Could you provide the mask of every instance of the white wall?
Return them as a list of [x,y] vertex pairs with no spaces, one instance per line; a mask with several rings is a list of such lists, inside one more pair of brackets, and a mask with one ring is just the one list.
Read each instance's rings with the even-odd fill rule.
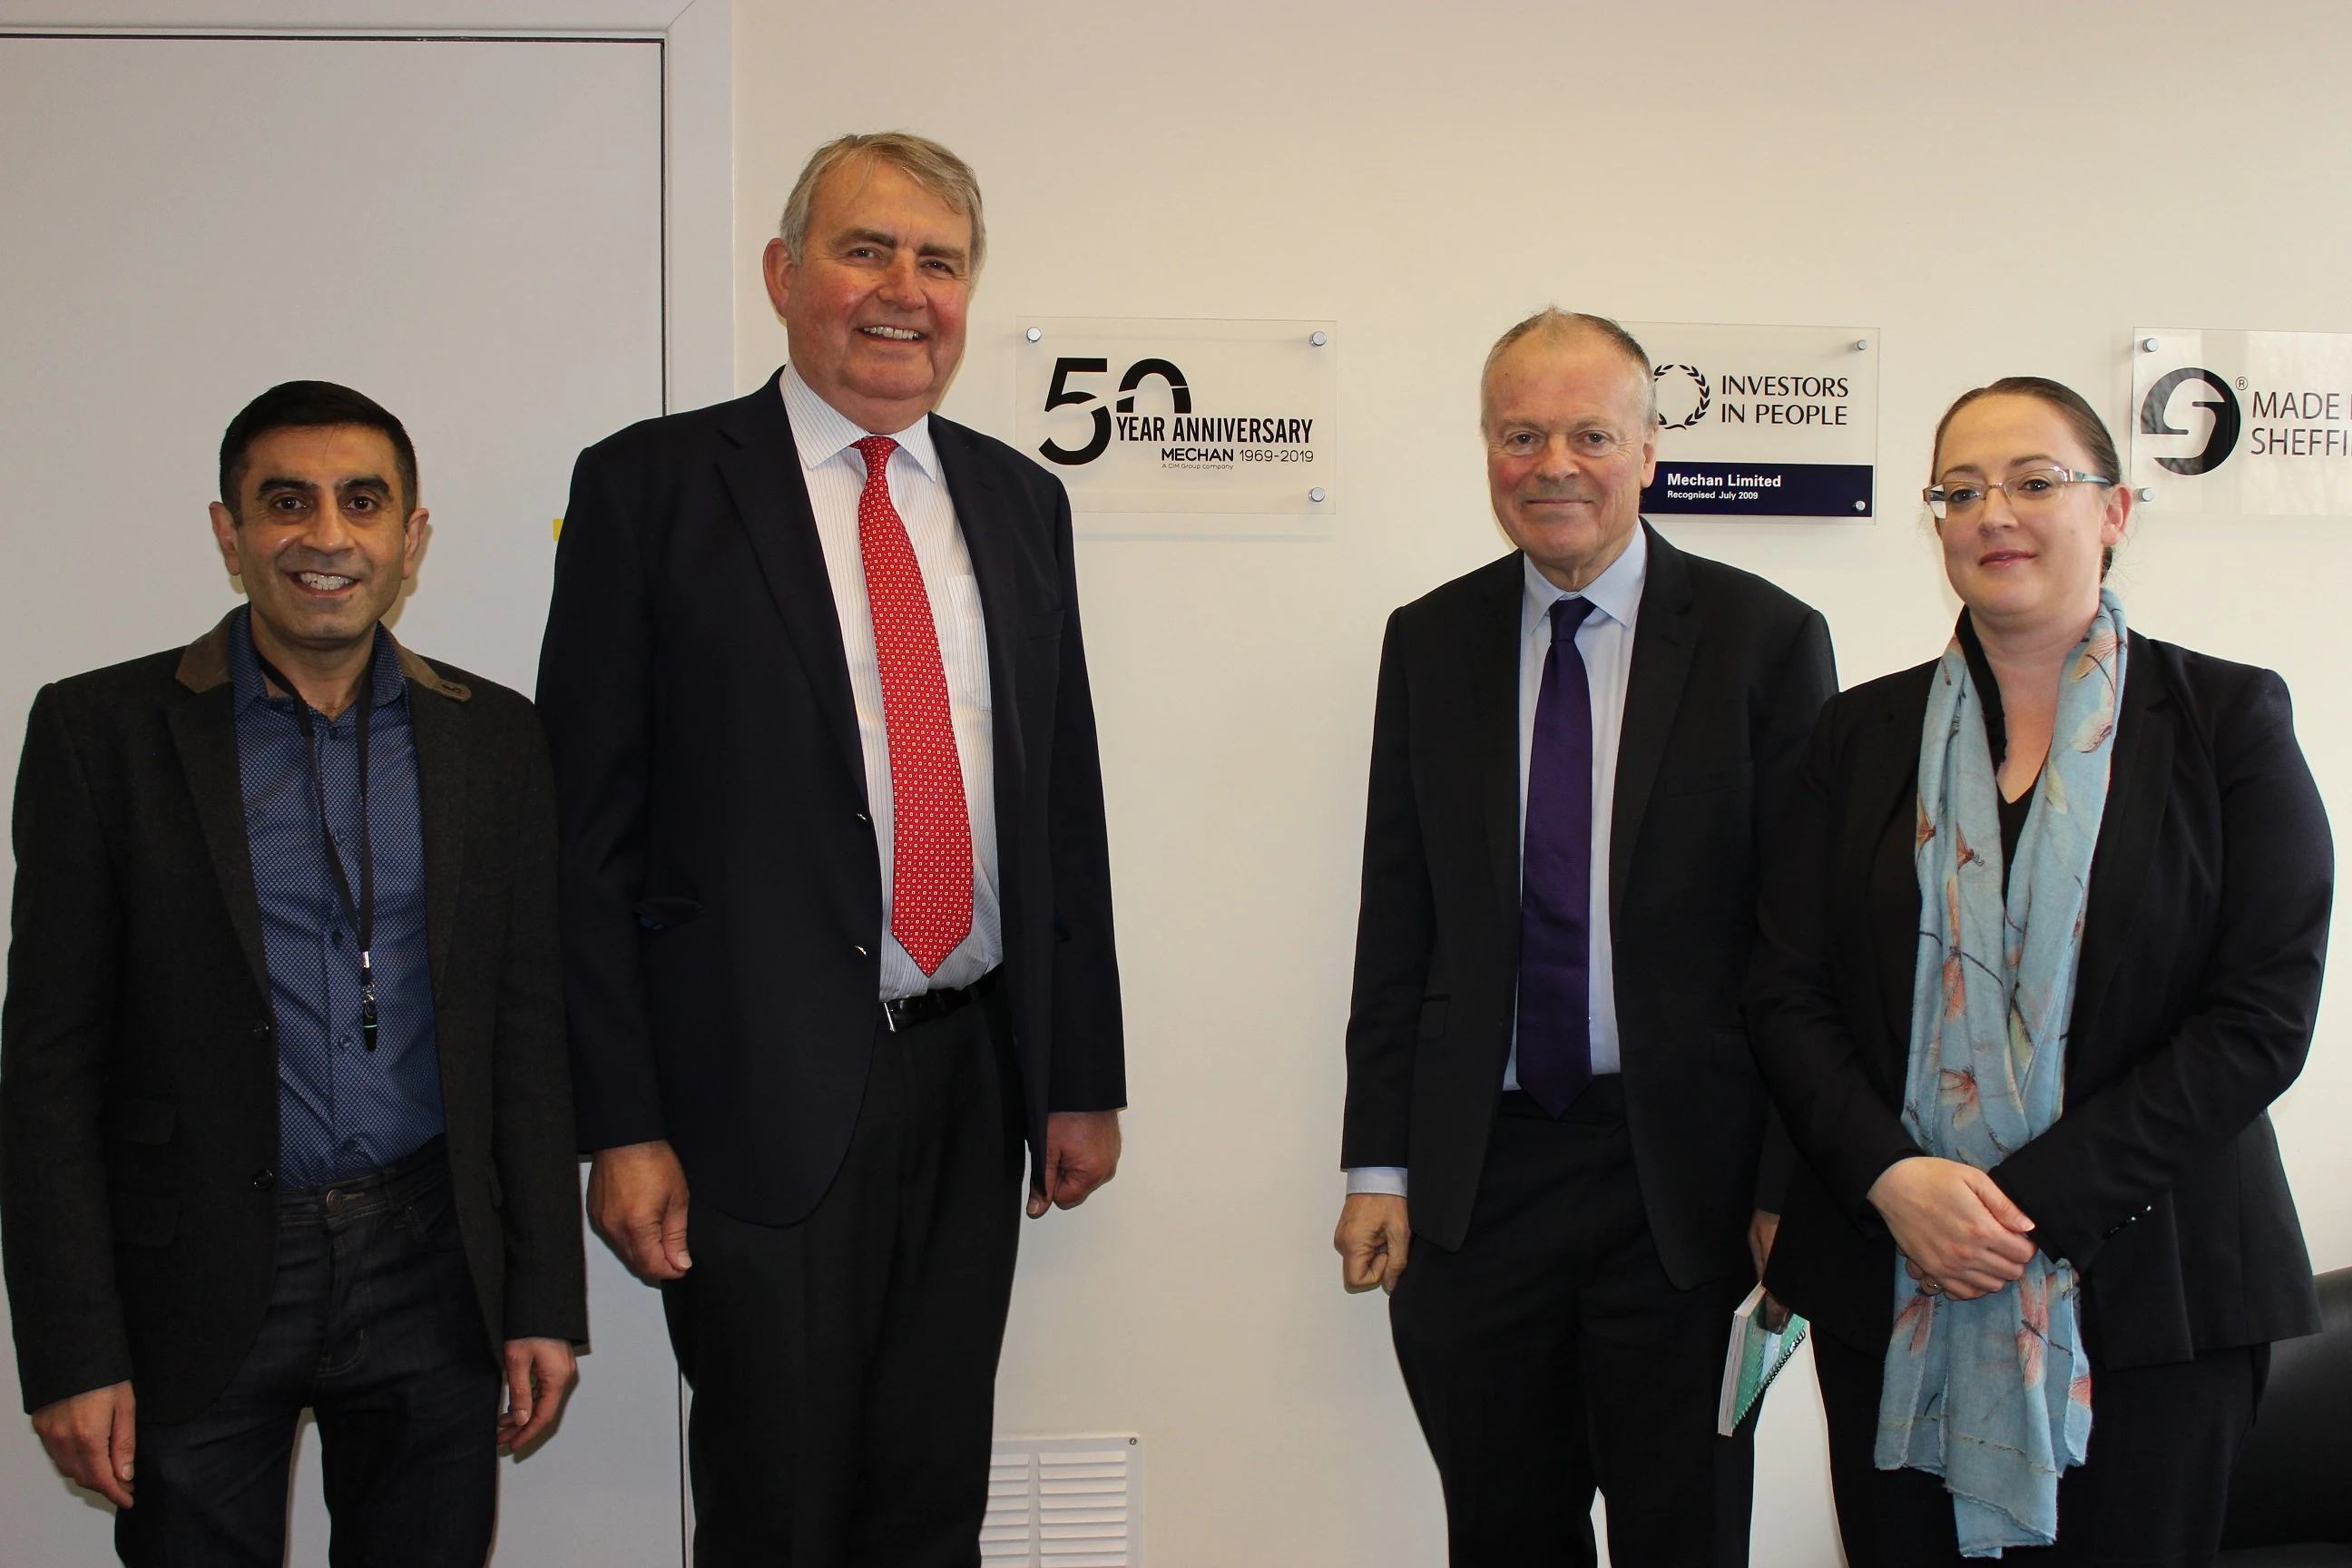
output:
[[[2048,373],[2081,387],[2122,427],[2126,333],[2140,323],[2351,330],[2352,177],[2344,165],[2352,13],[2326,4],[1562,4],[1040,0],[1015,7],[908,0],[878,11],[737,0],[738,375],[749,387],[783,356],[753,260],[805,153],[839,131],[901,126],[941,137],[977,165],[989,198],[993,250],[950,416],[1008,437],[1014,314],[1331,317],[1339,321],[1342,513],[1327,543],[1087,542],[1080,559],[1109,792],[1134,1098],[1126,1173],[1084,1210],[1030,1227],[1000,1393],[1005,1429],[1140,1428],[1152,1447],[1147,1532],[1153,1568],[1439,1562],[1443,1531],[1435,1480],[1397,1381],[1379,1301],[1342,1296],[1329,1247],[1361,792],[1379,628],[1389,608],[1497,553],[1473,426],[1475,367],[1499,329],[1547,300],[1630,319],[1868,324],[1885,330],[1881,519],[1871,526],[1673,524],[1676,542],[1766,574],[1828,613],[1847,683],[1933,656],[1953,612],[1911,507],[1934,418],[1954,393],[2003,373]],[[2321,784],[2352,823],[2352,705],[2329,687],[2352,523],[2148,516],[2116,576],[2139,628],[2286,673]],[[2311,1069],[2277,1114],[2318,1268],[2352,1264],[2352,1151],[2330,1126],[2352,1102],[2341,1007],[2328,1013]],[[1816,1412],[1801,1387],[1773,1395],[1755,1538],[1762,1564],[1832,1561]]]

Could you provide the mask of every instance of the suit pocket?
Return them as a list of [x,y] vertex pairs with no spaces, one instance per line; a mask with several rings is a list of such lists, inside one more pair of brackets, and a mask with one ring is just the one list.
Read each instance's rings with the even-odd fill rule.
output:
[[170,1142],[176,1124],[176,1106],[173,1101],[146,1096],[120,1095],[108,1100],[103,1112],[103,1127],[109,1136],[134,1144],[158,1146]]
[[1720,792],[1745,786],[1749,781],[1749,768],[1743,764],[1727,768],[1678,776],[1665,781],[1661,793],[1669,797],[1694,795]]
[[141,1247],[162,1247],[169,1245],[175,1236],[180,1206],[179,1194],[119,1189],[110,1195],[115,1240],[121,1245]]
[[654,897],[639,900],[633,909],[641,928],[654,931],[663,931],[695,920],[704,912],[704,906],[697,900],[680,897]]

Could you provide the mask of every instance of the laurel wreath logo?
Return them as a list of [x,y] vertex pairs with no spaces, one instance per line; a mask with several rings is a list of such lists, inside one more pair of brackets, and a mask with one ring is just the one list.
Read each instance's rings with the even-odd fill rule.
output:
[[1698,397],[1695,409],[1685,417],[1678,421],[1661,421],[1661,429],[1680,429],[1693,427],[1706,418],[1711,408],[1711,389],[1706,376],[1695,366],[1680,363],[1670,363],[1654,367],[1654,381],[1662,381],[1670,374],[1679,372],[1688,376],[1697,388]]

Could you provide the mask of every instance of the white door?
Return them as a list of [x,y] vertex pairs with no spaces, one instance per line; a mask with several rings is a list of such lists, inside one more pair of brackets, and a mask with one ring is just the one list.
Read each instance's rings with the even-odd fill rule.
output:
[[[662,59],[658,42],[12,37],[0,37],[0,755],[16,756],[27,704],[42,681],[190,641],[236,603],[205,524],[222,427],[247,399],[278,380],[316,377],[356,386],[399,415],[415,440],[435,534],[397,629],[419,651],[529,692],[550,582],[552,528],[578,447],[662,407]],[[527,1461],[503,1465],[498,1564],[655,1563],[680,1557],[677,1389],[656,1299],[590,1242],[593,1352],[555,1439]],[[20,1415],[0,1412],[0,1562],[35,1565],[108,1562],[110,1514],[58,1480]],[[295,1500],[294,1563],[326,1562],[314,1438],[307,1436]],[[0,1383],[16,1394],[12,1347]]]

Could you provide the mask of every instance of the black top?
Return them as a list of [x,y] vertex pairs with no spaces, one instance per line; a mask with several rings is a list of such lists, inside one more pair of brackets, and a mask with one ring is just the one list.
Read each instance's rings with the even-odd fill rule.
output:
[[[2006,725],[2002,696],[1967,609],[1962,611],[1956,629],[1975,686],[1979,693],[1991,765],[1996,782],[2006,757]],[[2040,771],[2013,801],[2000,795],[1996,784],[2002,858],[2002,889],[2007,894],[2011,869],[2041,775]]]
[[[16,912],[0,1037],[0,1231],[23,1394],[28,1409],[130,1378],[142,1420],[180,1423],[208,1405],[246,1359],[268,1308],[277,1265],[279,1078],[261,914],[250,856],[226,622],[193,646],[43,687],[28,719],[15,811]],[[585,1340],[584,1261],[557,952],[553,790],[539,722],[519,694],[403,653],[423,825],[425,924],[454,1208],[489,1345],[523,1336]]]
[[[2308,1051],[2324,970],[2333,883],[2332,837],[2277,676],[2135,636],[2085,911],[2062,1117],[1990,1173],[2037,1226],[2036,1243],[2081,1269],[2096,1311],[2101,1364],[2120,1367],[2186,1361],[2200,1352],[2291,1337],[2318,1327],[2308,1258],[2265,1108],[2298,1076]],[[1748,1004],[1759,1062],[1801,1157],[1767,1274],[1775,1294],[1846,1343],[1874,1353],[1885,1347],[1894,1311],[1894,1247],[1866,1193],[1889,1164],[1918,1153],[1901,1121],[1920,910],[1911,847],[1920,739],[1933,663],[1856,687],[1826,707],[1771,842]]]
[[[1739,1014],[1739,992],[1752,952],[1765,826],[1788,789],[1815,713],[1835,686],[1828,628],[1820,614],[1759,577],[1679,551],[1654,531],[1631,656],[1611,815],[1608,882],[1616,1003],[1630,1137],[1651,1232],[1665,1271],[1681,1289],[1751,1268],[1743,1236],[1757,1206],[1777,1211],[1789,1158],[1769,1156],[1767,1102]],[[1391,616],[1382,651],[1373,730],[1340,1163],[1409,1166],[1415,1237],[1450,1250],[1468,1235],[1511,1037],[1519,934],[1518,697],[1524,559],[1514,552],[1437,589]]]

